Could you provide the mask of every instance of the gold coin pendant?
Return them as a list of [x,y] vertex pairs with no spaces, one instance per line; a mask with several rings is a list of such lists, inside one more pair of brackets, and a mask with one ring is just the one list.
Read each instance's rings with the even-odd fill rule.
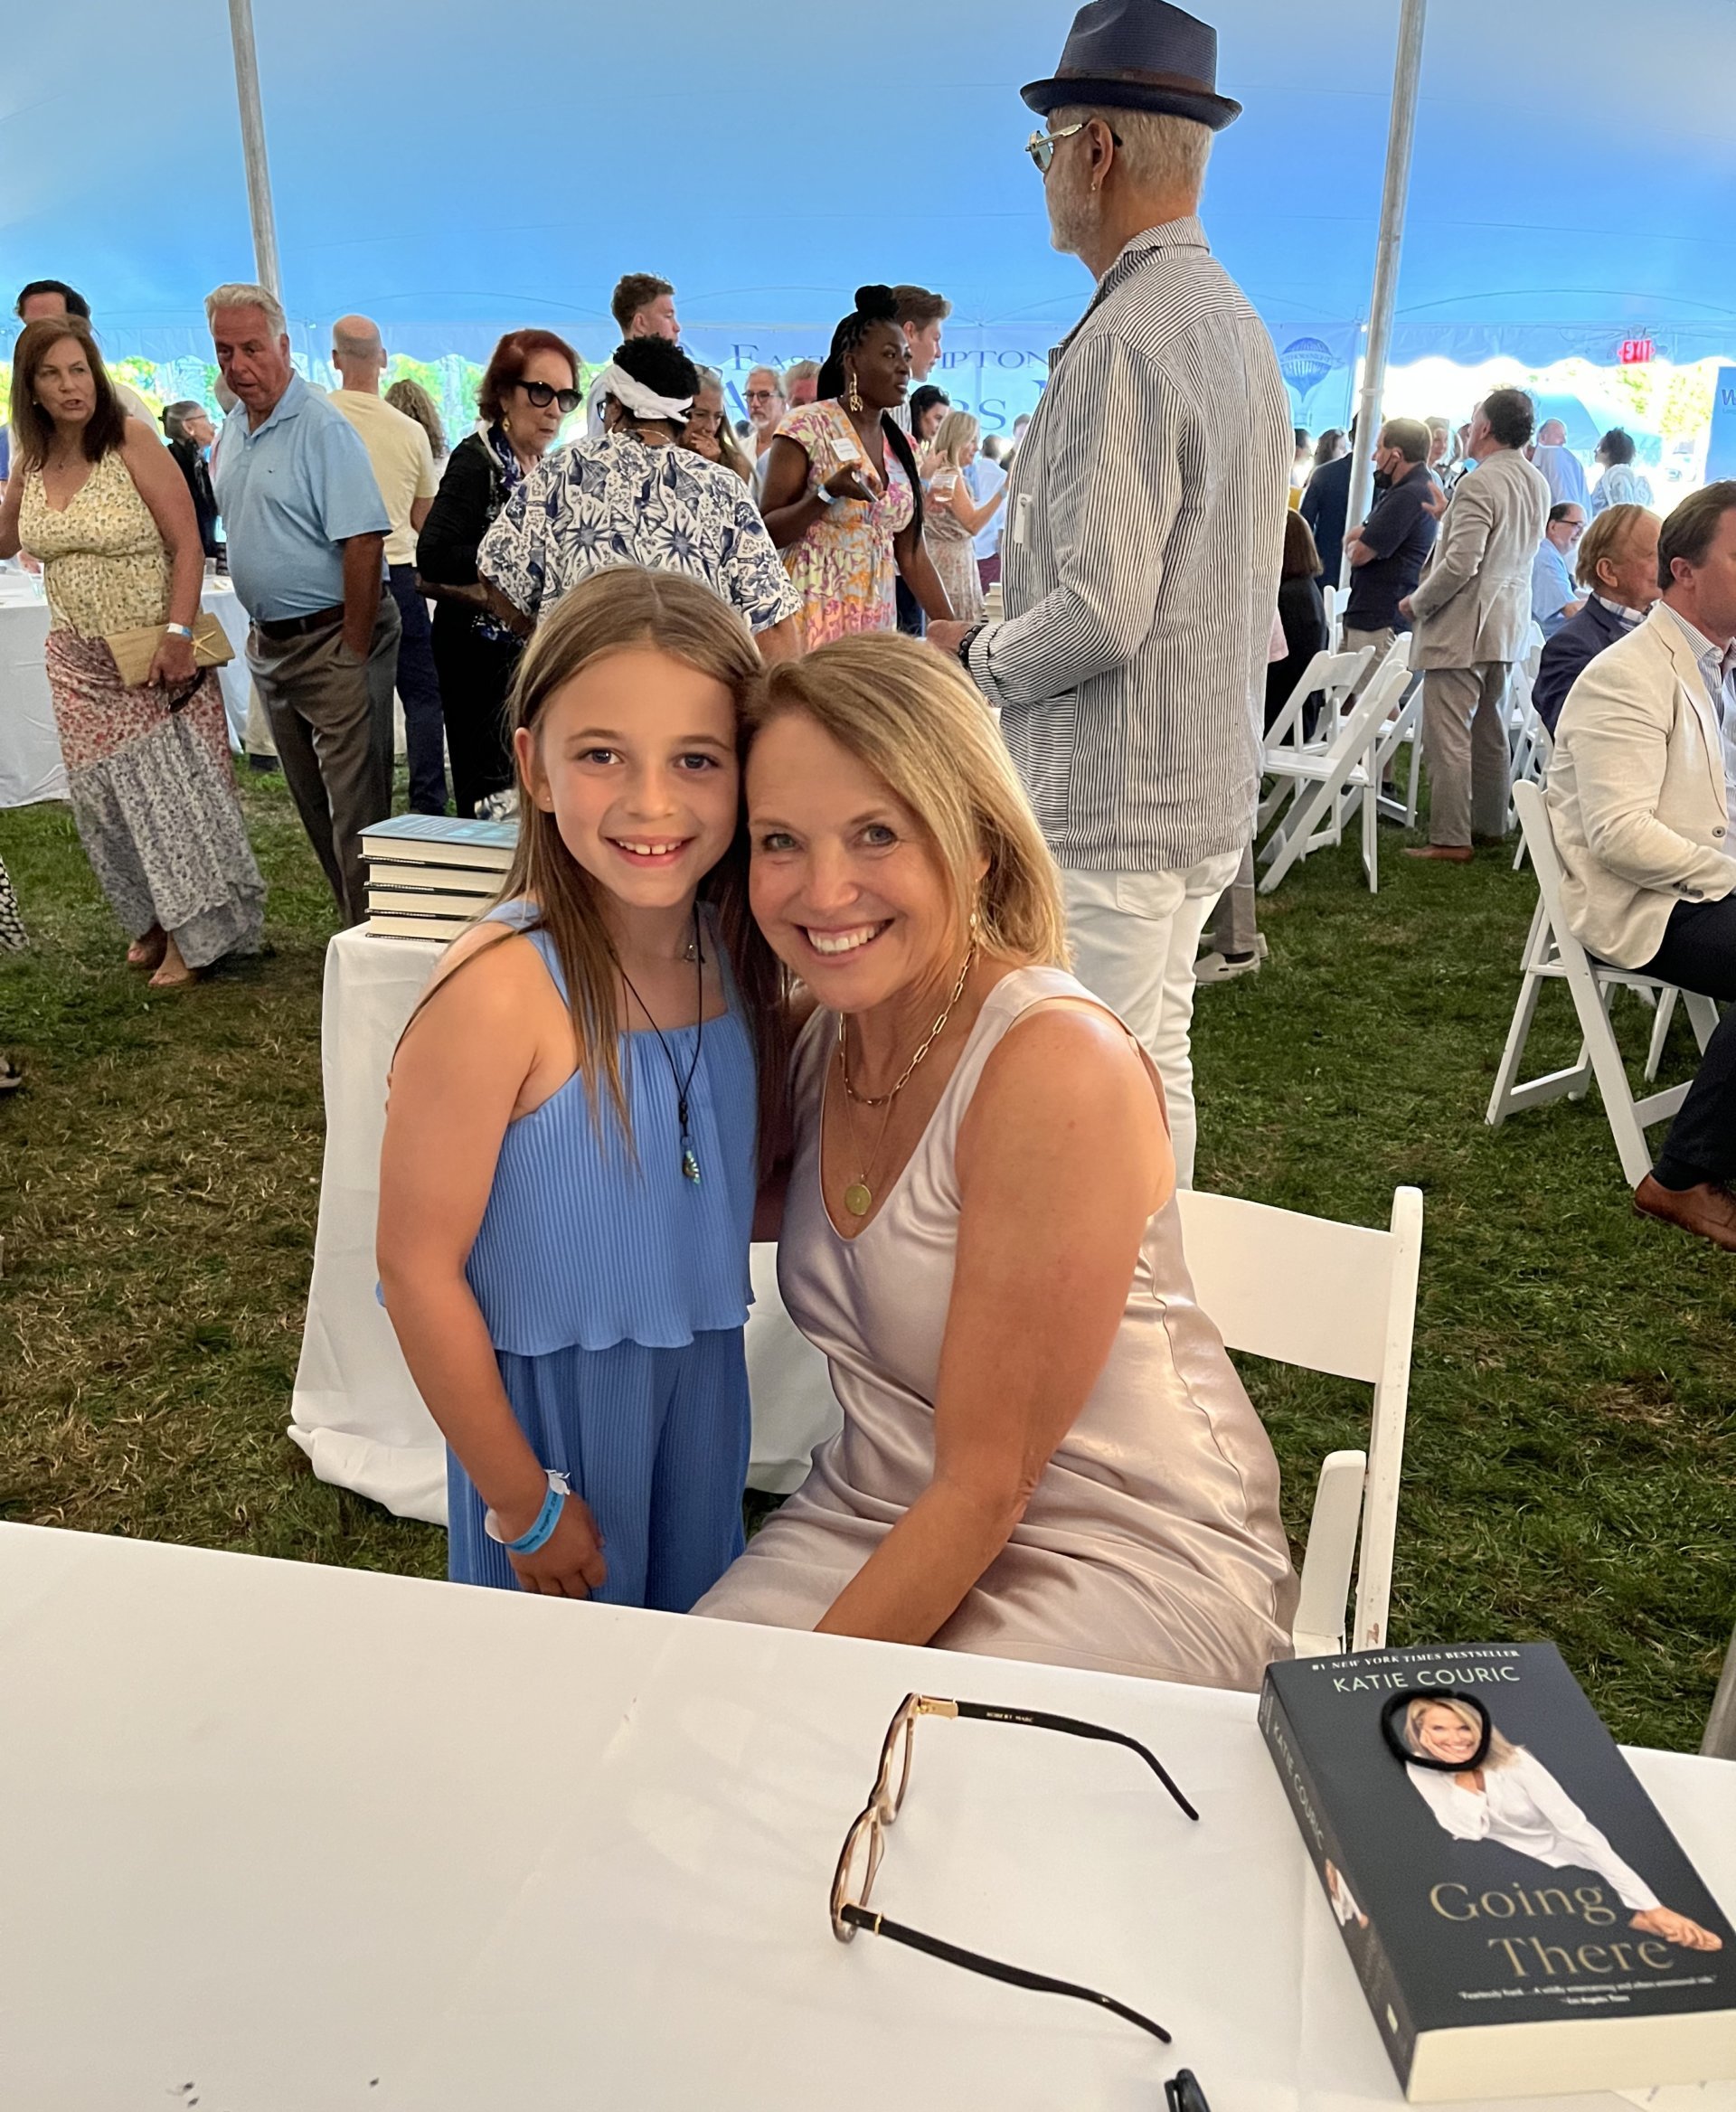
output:
[[865,1217],[873,1207],[873,1194],[865,1182],[858,1181],[847,1185],[844,1196],[844,1207],[851,1215],[858,1219]]

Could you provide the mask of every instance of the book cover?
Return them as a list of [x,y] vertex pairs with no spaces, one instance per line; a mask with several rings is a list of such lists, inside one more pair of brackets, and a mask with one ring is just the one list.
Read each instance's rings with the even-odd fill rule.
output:
[[1374,1652],[1269,1666],[1260,1702],[1260,1725],[1316,1872],[1401,2083],[1414,2102],[1736,2079],[1736,1934],[1552,1645],[1477,1645]]
[[516,823],[406,814],[374,824],[361,832],[363,856],[371,860],[401,859],[501,872],[509,867],[517,840]]

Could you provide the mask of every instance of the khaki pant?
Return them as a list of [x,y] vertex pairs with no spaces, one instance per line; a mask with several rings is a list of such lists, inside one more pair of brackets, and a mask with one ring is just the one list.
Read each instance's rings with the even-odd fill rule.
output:
[[343,644],[340,625],[277,642],[254,628],[249,638],[248,666],[266,708],[285,778],[346,926],[361,923],[367,914],[365,873],[359,832],[389,816],[392,804],[392,697],[401,626],[397,606],[382,590],[368,660],[358,660]]
[[1351,693],[1351,702],[1360,696],[1379,671],[1388,652],[1399,635],[1396,629],[1389,627],[1373,630],[1357,630],[1345,626],[1342,634],[1342,650],[1349,654],[1367,647],[1373,647],[1373,656]]
[[1434,845],[1469,848],[1473,834],[1497,839],[1505,834],[1510,789],[1511,759],[1505,710],[1511,666],[1498,661],[1465,668],[1429,669],[1423,676],[1423,730],[1430,789],[1429,841]]

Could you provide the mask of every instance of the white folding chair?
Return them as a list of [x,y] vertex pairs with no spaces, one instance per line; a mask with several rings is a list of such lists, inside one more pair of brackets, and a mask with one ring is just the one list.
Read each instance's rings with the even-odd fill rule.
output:
[[[1538,713],[1527,688],[1527,711],[1514,758],[1511,783],[1529,782],[1542,788],[1546,784],[1550,762],[1552,757],[1552,737]],[[1522,831],[1514,861],[1514,872],[1520,871],[1528,854],[1525,839]],[[1509,799],[1509,827],[1517,822],[1517,811]]]
[[1334,1452],[1322,1464],[1305,1551],[1292,1638],[1297,1656],[1336,1655],[1346,1645],[1345,1616],[1354,1567],[1356,1590],[1348,1647],[1370,1651],[1386,1644],[1422,1229],[1421,1191],[1399,1187],[1388,1230],[1353,1226],[1198,1191],[1178,1192],[1184,1251],[1198,1302],[1231,1349],[1373,1385],[1369,1448]]
[[[1669,1022],[1663,1000],[1676,992],[1655,975],[1620,969],[1590,955],[1569,929],[1561,901],[1561,872],[1542,787],[1523,781],[1514,787],[1514,803],[1539,883],[1539,900],[1522,959],[1521,990],[1486,1116],[1489,1127],[1499,1127],[1509,1115],[1561,1098],[1581,1099],[1595,1077],[1628,1184],[1636,1188],[1652,1168],[1644,1130],[1675,1115],[1687,1094],[1686,1083],[1635,1100],[1608,1011],[1613,990],[1626,987],[1658,1002],[1658,1015],[1648,1051],[1645,1082],[1654,1080]],[[1583,1039],[1573,1066],[1521,1083],[1520,1070],[1542,989],[1550,980],[1567,983]],[[1717,1005],[1709,996],[1680,992],[1702,1051],[1717,1023]]]
[[1399,702],[1410,680],[1407,666],[1390,659],[1340,719],[1325,748],[1267,750],[1264,768],[1284,787],[1294,787],[1294,803],[1283,813],[1276,795],[1266,805],[1277,817],[1258,856],[1269,868],[1258,885],[1260,893],[1271,893],[1291,867],[1316,850],[1338,844],[1352,814],[1360,809],[1362,819],[1362,858],[1370,891],[1378,891],[1378,754],[1388,713]]
[[[1325,745],[1332,721],[1344,709],[1347,699],[1373,656],[1373,649],[1365,646],[1353,653],[1325,651],[1315,654],[1264,737],[1267,753]],[[1307,735],[1305,704],[1316,692],[1323,695],[1324,705],[1313,740]]]

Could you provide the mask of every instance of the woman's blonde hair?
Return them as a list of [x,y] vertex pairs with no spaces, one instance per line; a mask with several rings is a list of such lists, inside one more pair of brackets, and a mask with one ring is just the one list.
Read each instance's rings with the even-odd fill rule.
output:
[[939,426],[929,446],[928,463],[944,462],[953,467],[961,467],[964,450],[974,441],[980,442],[981,431],[979,420],[968,411],[956,410],[949,411]]
[[754,473],[753,467],[731,421],[723,377],[720,371],[700,364],[697,368],[701,388],[716,388],[721,398],[718,439],[722,465],[731,469],[744,482],[751,486]]
[[402,377],[387,387],[384,399],[387,403],[421,426],[429,437],[433,457],[438,463],[448,453],[448,445],[439,410],[429,392],[413,378]]
[[[591,576],[567,593],[536,630],[518,665],[509,705],[514,728],[538,737],[544,713],[556,693],[598,661],[623,650],[646,646],[722,683],[737,703],[738,753],[746,746],[742,703],[763,663],[743,622],[704,585],[677,574],[617,567]],[[621,1071],[618,1020],[619,963],[604,910],[601,884],[573,857],[561,836],[557,816],[537,804],[522,766],[517,845],[500,900],[526,899],[536,906],[532,927],[550,933],[568,992],[580,1070],[595,1109],[605,1089],[625,1128],[629,1120]],[[785,1055],[784,973],[751,919],[747,891],[748,841],[741,817],[726,855],[700,885],[700,898],[712,906],[756,1048],[760,1085],[760,1141],[762,1164],[769,1164],[781,1146]]]
[[[1420,1728],[1423,1713],[1433,1707],[1447,1711],[1481,1737],[1484,1723],[1477,1711],[1467,1702],[1450,1694],[1429,1696],[1419,1695],[1409,1702],[1403,1713],[1404,1740],[1416,1755],[1431,1758],[1421,1741]],[[1488,1750],[1484,1766],[1497,1768],[1511,1764],[1520,1751],[1491,1722]]]
[[924,644],[891,631],[849,636],[770,668],[753,688],[745,709],[750,740],[783,715],[800,712],[873,772],[914,816],[929,839],[950,898],[955,945],[962,944],[974,910],[982,952],[1024,966],[1066,966],[1068,958],[1060,877],[984,699],[954,660]]

